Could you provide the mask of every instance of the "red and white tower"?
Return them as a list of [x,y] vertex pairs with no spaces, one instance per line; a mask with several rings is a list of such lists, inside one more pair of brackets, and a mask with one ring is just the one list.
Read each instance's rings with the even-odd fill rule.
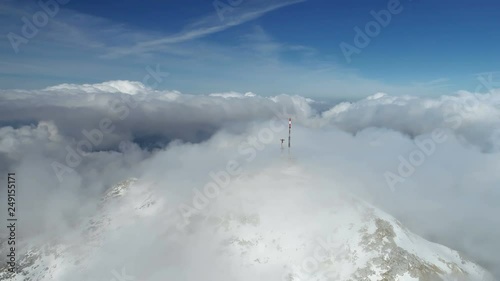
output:
[[292,120],[293,119],[289,118],[289,132],[288,145],[289,149],[291,145],[291,132],[292,124]]

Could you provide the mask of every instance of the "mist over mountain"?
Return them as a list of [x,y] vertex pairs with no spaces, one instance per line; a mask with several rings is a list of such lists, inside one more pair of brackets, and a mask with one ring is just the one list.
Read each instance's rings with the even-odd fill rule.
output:
[[[126,217],[117,220],[124,224],[138,223],[143,237],[132,238],[134,234],[120,233],[131,239],[129,251],[123,253],[124,261],[132,262],[133,248],[145,245],[133,239],[148,240],[148,233],[168,232],[168,237],[192,232],[188,227],[179,232],[175,225],[196,225],[195,217],[210,218],[209,207],[199,210],[193,207],[198,193],[229,171],[240,171],[230,176],[230,185],[255,184],[255,197],[244,214],[260,213],[262,221],[274,221],[272,208],[286,208],[297,211],[329,206],[329,199],[334,210],[339,203],[335,194],[349,194],[389,214],[415,234],[460,252],[463,258],[482,266],[499,278],[500,225],[498,200],[499,166],[499,91],[493,90],[486,94],[463,92],[434,99],[378,93],[359,101],[328,104],[299,96],[282,95],[266,97],[253,93],[218,93],[196,95],[150,89],[139,82],[110,81],[91,85],[64,84],[39,90],[0,90],[0,168],[3,177],[8,171],[16,171],[19,186],[18,203],[18,236],[25,246],[50,241],[60,245],[72,240],[86,218],[95,216],[104,195],[118,183],[131,178],[138,178],[138,193],[149,184],[154,185],[155,199],[177,219],[162,226],[157,215],[143,221]],[[223,207],[225,215],[232,213],[247,192],[252,193],[252,187],[247,187],[243,193],[229,187],[209,201],[209,205]],[[93,257],[91,267],[106,277],[119,264],[104,254]],[[200,240],[197,247],[169,249],[173,253],[209,258],[213,253],[203,247],[209,247]],[[287,191],[287,177],[280,167],[291,167],[290,178],[307,177],[302,189]],[[288,117],[293,119],[292,150],[280,150],[280,139],[288,137]],[[165,258],[168,265],[175,256],[152,250],[157,256],[149,257],[142,251],[140,263]],[[325,217],[309,224],[326,226],[316,234],[330,235],[329,220]],[[118,241],[105,245],[110,254],[122,251],[123,245]],[[208,263],[191,263],[192,272],[206,272]],[[166,269],[156,277],[180,276]],[[237,183],[240,174],[250,178]],[[283,196],[274,205],[272,196]],[[306,220],[314,220],[316,213],[310,213]],[[260,209],[259,200],[270,210]],[[152,271],[156,261],[151,266],[141,265]],[[196,236],[204,233],[193,230]],[[6,193],[2,190],[2,201]]]

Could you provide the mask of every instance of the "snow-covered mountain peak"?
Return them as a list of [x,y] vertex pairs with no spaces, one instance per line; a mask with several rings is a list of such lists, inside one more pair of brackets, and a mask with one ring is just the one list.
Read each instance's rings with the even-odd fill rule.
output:
[[[338,191],[325,191],[311,185],[312,180],[303,169],[288,167],[278,171],[273,170],[236,180],[216,197],[200,200],[206,204],[195,213],[188,215],[179,212],[179,205],[172,205],[165,195],[163,183],[150,183],[140,179],[128,179],[109,189],[103,196],[103,203],[94,216],[84,220],[79,228],[69,235],[76,237],[73,243],[33,247],[20,259],[21,265],[17,274],[0,273],[0,280],[112,280],[110,273],[117,268],[126,267],[136,278],[131,280],[285,280],[289,281],[364,280],[404,281],[415,280],[470,280],[479,281],[494,280],[483,269],[462,257],[458,252],[428,241],[412,233],[393,217],[357,198]],[[185,221],[179,229],[179,218]],[[186,199],[189,205],[195,197]]]

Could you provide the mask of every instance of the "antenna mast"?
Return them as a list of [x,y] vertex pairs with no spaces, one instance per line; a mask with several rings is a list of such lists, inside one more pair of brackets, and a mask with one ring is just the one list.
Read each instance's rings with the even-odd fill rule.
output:
[[288,145],[289,149],[291,145],[291,132],[292,124],[292,120],[293,119],[289,118],[289,130]]

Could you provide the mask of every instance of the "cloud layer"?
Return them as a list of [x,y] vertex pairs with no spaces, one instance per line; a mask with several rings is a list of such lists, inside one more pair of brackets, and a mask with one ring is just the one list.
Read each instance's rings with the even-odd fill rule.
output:
[[[412,230],[428,239],[461,251],[467,256],[500,276],[498,271],[500,244],[496,239],[500,234],[498,174],[499,158],[499,92],[494,90],[487,94],[461,92],[456,95],[437,98],[395,97],[380,93],[356,102],[328,105],[298,96],[261,97],[252,93],[214,93],[200,96],[188,95],[179,92],[153,90],[138,82],[111,81],[87,85],[65,84],[38,90],[4,90],[0,92],[0,169],[3,177],[8,170],[19,174],[19,185],[23,187],[19,199],[22,238],[44,237],[63,233],[75,226],[75,218],[95,212],[95,206],[105,190],[120,181],[135,176],[144,181],[160,183],[161,188],[175,206],[192,199],[194,188],[202,187],[210,178],[210,172],[225,169],[228,159],[239,159],[247,173],[256,175],[273,168],[280,158],[279,139],[287,136],[287,129],[274,134],[269,144],[252,144],[252,137],[259,139],[259,134],[274,118],[285,122],[290,115],[294,119],[292,159],[312,178],[308,204],[312,204],[326,193],[313,186],[328,183],[333,189],[351,192],[394,215]],[[398,171],[403,159],[411,159],[411,153],[421,148],[420,143],[428,143],[436,129],[442,130],[447,140],[435,144],[432,153],[423,153],[424,159],[409,176],[401,176]],[[391,191],[385,176],[388,171],[403,178]]]

